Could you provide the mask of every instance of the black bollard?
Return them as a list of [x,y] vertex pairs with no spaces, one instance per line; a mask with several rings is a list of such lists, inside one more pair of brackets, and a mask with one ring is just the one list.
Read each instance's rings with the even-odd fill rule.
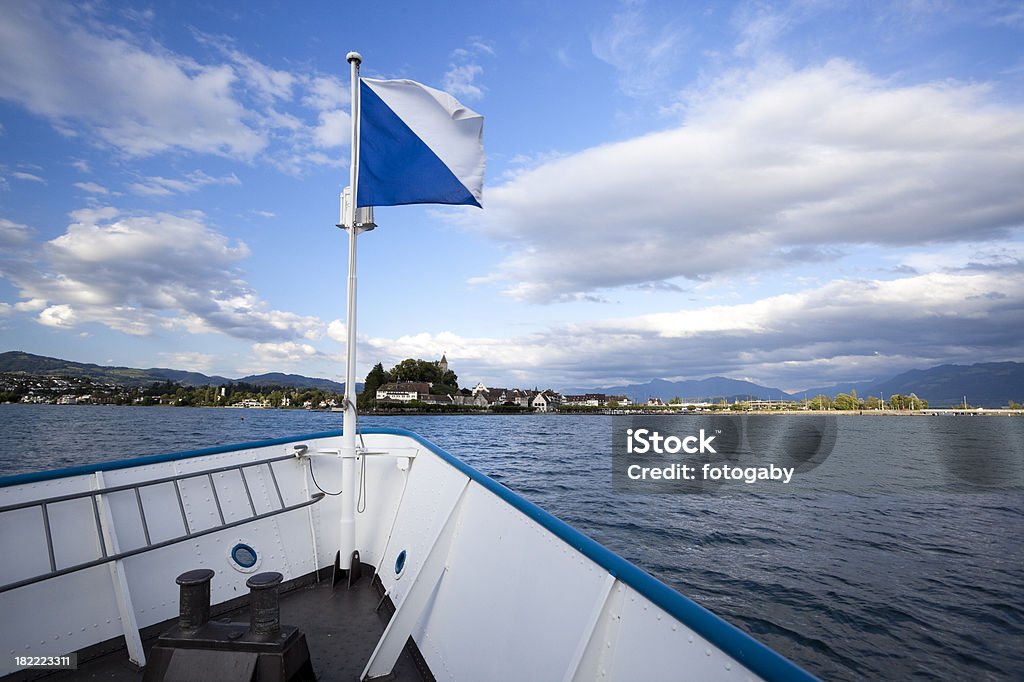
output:
[[176,582],[180,587],[179,596],[179,619],[178,623],[181,630],[193,633],[209,621],[211,594],[210,583],[216,572],[210,569],[194,569],[181,574],[177,577]]
[[310,659],[305,635],[298,627],[280,624],[279,586],[284,582],[281,572],[266,572],[251,576],[245,583],[250,589],[250,621],[247,628],[243,622],[210,621],[210,582],[215,573],[208,569],[197,569],[182,574],[176,579],[181,588],[179,624],[162,635],[150,651],[142,682],[168,682],[172,680],[244,680],[250,682],[296,682],[317,680]]
[[280,631],[280,616],[278,587],[284,579],[280,572],[265,572],[254,575],[247,580],[246,584],[250,589],[250,635],[257,638],[266,639],[276,637]]

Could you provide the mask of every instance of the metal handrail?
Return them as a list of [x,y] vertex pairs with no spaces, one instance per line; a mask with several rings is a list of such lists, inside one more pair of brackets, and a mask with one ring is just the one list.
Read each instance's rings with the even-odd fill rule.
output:
[[[0,507],[0,514],[32,507],[41,507],[50,568],[49,572],[0,586],[1,593],[64,575],[133,556],[231,528],[310,506],[324,498],[324,493],[316,493],[308,500],[292,505],[285,505],[272,464],[287,459],[295,459],[293,454],[254,462],[248,462],[141,482],[29,501]],[[48,505],[79,499],[90,497],[92,502],[101,557],[96,559],[60,569],[56,567],[48,509]],[[100,518],[97,499],[103,495],[133,489],[147,544],[134,549],[109,555]],[[139,489],[173,482],[185,531],[184,535],[155,543],[151,539]],[[180,481],[204,476],[208,478],[217,504],[221,525],[193,532],[187,519],[181,494]],[[217,497],[217,491],[212,475],[228,471],[239,471],[253,516],[230,522],[226,522]],[[245,469],[267,465],[281,508],[259,514],[255,514],[255,506],[245,475]]]
[[297,459],[293,453],[273,458],[241,464],[224,466],[222,467],[150,480],[138,483],[125,484],[112,487],[58,496],[0,507],[0,513],[17,510],[23,508],[83,498],[93,495],[131,490],[138,487],[147,487],[185,479],[263,465],[285,460]]

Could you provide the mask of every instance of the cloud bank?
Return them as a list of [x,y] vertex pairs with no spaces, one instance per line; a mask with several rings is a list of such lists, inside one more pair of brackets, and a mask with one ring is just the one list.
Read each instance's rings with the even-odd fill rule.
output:
[[[336,77],[310,72],[294,73],[270,67],[234,48],[231,38],[194,33],[196,41],[214,53],[206,64],[103,21],[102,6],[7,3],[0,26],[0,98],[16,102],[47,120],[63,135],[88,139],[136,159],[170,151],[209,154],[245,161],[264,156],[284,171],[298,174],[311,164],[341,165],[326,150],[347,143],[347,91]],[[278,111],[278,104],[294,102],[302,105],[304,118]]]
[[1020,358],[1023,349],[1017,330],[1024,328],[1024,261],[1019,257],[940,270],[890,281],[838,279],[821,286],[735,305],[722,305],[553,326],[533,334],[505,339],[468,337],[450,332],[417,334],[394,339],[366,338],[359,354],[369,362],[395,362],[406,357],[438,357],[445,352],[460,378],[498,383],[511,376],[518,381],[555,387],[604,386],[663,378],[695,378],[720,375],[751,380],[789,390],[800,390],[832,382],[882,379],[905,370],[949,362],[968,363]]
[[318,318],[272,309],[246,283],[238,265],[251,254],[246,243],[231,240],[205,224],[202,213],[137,215],[123,214],[113,206],[77,210],[64,234],[42,244],[33,244],[27,227],[6,220],[0,221],[0,240],[18,253],[8,260],[0,260],[0,271],[17,289],[22,300],[15,308],[35,313],[40,324],[58,328],[72,328],[85,323],[97,323],[130,335],[145,336],[161,330],[182,330],[193,333],[217,332],[240,339],[268,344],[320,338],[326,332],[326,324]]
[[777,64],[731,74],[683,97],[684,122],[672,128],[618,143],[603,145],[545,163],[487,191],[487,211],[464,216],[467,227],[508,244],[512,253],[489,279],[504,281],[509,296],[539,302],[571,299],[603,289],[683,278],[694,280],[835,258],[849,245],[898,246],[1004,238],[1024,217],[1024,110],[992,101],[983,85],[944,83],[904,86],[885,82],[842,60],[797,72]]

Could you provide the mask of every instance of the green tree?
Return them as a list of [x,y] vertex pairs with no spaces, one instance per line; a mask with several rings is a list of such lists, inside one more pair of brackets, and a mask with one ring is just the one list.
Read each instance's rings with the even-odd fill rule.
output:
[[840,394],[836,395],[833,401],[833,405],[836,410],[842,410],[846,411],[858,409],[859,405],[855,397],[841,392]]
[[395,382],[433,382],[440,379],[440,371],[438,367],[432,363],[426,361],[409,358],[402,361],[393,367],[389,373]]
[[435,362],[409,358],[395,365],[388,373],[392,381],[399,382],[425,382],[431,384],[434,388],[433,393],[449,393],[441,387],[458,390],[458,376],[451,370],[442,372],[440,366]]
[[366,409],[372,406],[375,402],[377,390],[382,386],[395,380],[391,374],[383,369],[382,363],[378,362],[371,370],[368,374],[364,382],[364,390],[359,396],[357,401],[359,408]]
[[889,402],[890,408],[898,410],[907,409],[909,405],[909,397],[901,394],[894,394],[890,397]]
[[909,395],[895,394],[888,399],[891,409],[900,409],[919,410],[928,408],[928,401],[918,397],[913,392]]
[[811,399],[808,404],[809,409],[814,410],[827,410],[832,408],[832,399],[828,396],[821,394]]
[[443,386],[450,387],[458,391],[458,378],[455,372],[448,370],[441,375],[440,384]]

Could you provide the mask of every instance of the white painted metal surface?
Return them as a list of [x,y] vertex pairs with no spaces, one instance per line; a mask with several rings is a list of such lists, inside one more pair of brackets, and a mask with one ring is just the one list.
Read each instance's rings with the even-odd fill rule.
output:
[[[364,450],[354,463],[366,472],[366,493],[360,502],[355,540],[366,563],[373,564],[397,611],[363,673],[368,678],[386,675],[410,633],[438,680],[506,680],[760,679],[737,656],[779,679],[810,676],[770,651],[743,635],[722,632],[707,613],[617,557],[436,448],[404,433],[383,430],[363,435]],[[230,559],[230,549],[241,541],[258,551],[260,571],[280,571],[288,581],[332,564],[338,545],[338,524],[346,497],[359,491],[351,486],[343,495],[326,497],[316,504],[122,559],[112,568],[102,565],[0,593],[0,611],[21,617],[0,619],[0,639],[7,655],[61,655],[125,634],[177,616],[177,574],[196,568],[213,568],[212,599],[215,604],[245,594],[247,573]],[[131,549],[153,543],[180,536],[186,528],[211,528],[306,500],[316,489],[309,468],[325,491],[336,492],[341,482],[340,437],[333,436],[234,450],[0,487],[0,508],[32,500],[191,473],[293,453],[295,443],[307,446],[304,457],[181,481],[181,506],[172,483],[119,492],[103,495],[99,519],[108,536],[107,548]],[[39,507],[0,513],[0,541],[7,550],[0,560],[0,587],[48,570],[50,562]],[[99,556],[96,521],[89,498],[48,505],[56,569]],[[12,656],[0,659],[0,674],[12,672]],[[725,645],[718,647],[697,631],[709,633]],[[404,567],[397,573],[396,560],[404,551]]]
[[[146,659],[135,611],[126,577],[123,560],[116,560],[107,564],[110,573],[120,621],[130,661],[139,666],[145,666]],[[121,552],[115,521],[110,508],[110,500],[108,496],[98,496],[92,499],[95,501],[100,533],[103,539],[102,547],[96,547],[101,555],[105,551],[115,555]],[[104,472],[98,471],[93,475],[92,488],[101,492],[106,486]],[[90,553],[82,553],[73,563],[81,563],[94,558]],[[73,543],[58,541],[55,537],[55,543],[59,546],[69,546],[76,544],[82,549],[87,543]],[[92,504],[88,501],[80,499],[73,502],[68,502],[66,506],[79,506]],[[84,527],[79,531],[83,538],[88,537],[88,531]]]
[[[397,607],[396,620],[402,615],[406,597],[421,587],[423,604],[414,605],[418,625],[410,630],[437,680],[599,679],[620,680],[677,678],[684,669],[686,678],[748,680],[757,677],[641,595],[614,579],[601,567],[475,481],[462,494],[466,476],[436,458],[421,456],[415,463],[390,546],[381,563],[381,576]],[[443,579],[436,568],[421,584],[421,572],[430,549],[425,540],[443,536],[440,529],[461,493],[461,507],[446,550]],[[400,551],[407,551],[407,565],[400,579],[393,570]],[[363,674],[371,678],[384,675],[391,669],[370,663]]]
[[[12,656],[59,656],[125,634],[130,643],[137,639],[137,629],[174,618],[178,612],[176,576],[191,568],[212,568],[217,572],[212,584],[212,602],[219,603],[247,593],[245,573],[237,571],[229,557],[230,549],[243,535],[259,554],[262,570],[280,571],[286,580],[304,575],[329,562],[325,552],[314,558],[309,513],[303,508],[112,562],[0,593],[0,612],[18,616],[0,618],[0,641],[5,655],[0,658],[0,675],[15,671]],[[140,489],[139,495],[147,523],[144,527],[134,492],[128,490],[103,495],[98,503],[102,528],[97,529],[91,502],[86,498],[48,504],[56,570],[101,557],[98,533],[107,535],[107,554],[144,547],[148,530],[152,544],[184,534],[184,525],[172,483]],[[274,476],[266,465],[245,470],[246,484],[237,471],[212,475],[217,495],[206,477],[185,480],[180,484],[184,511],[193,531],[219,525],[221,513],[228,523],[281,507],[304,501],[307,471],[305,464],[295,459],[274,464]],[[284,445],[170,461],[0,488],[0,508],[27,501],[91,490],[99,476],[104,488],[237,464],[285,454]],[[7,549],[0,558],[0,585],[6,585],[49,570],[42,518],[38,506],[0,514],[0,543]],[[244,488],[247,483],[254,504],[251,508]]]

